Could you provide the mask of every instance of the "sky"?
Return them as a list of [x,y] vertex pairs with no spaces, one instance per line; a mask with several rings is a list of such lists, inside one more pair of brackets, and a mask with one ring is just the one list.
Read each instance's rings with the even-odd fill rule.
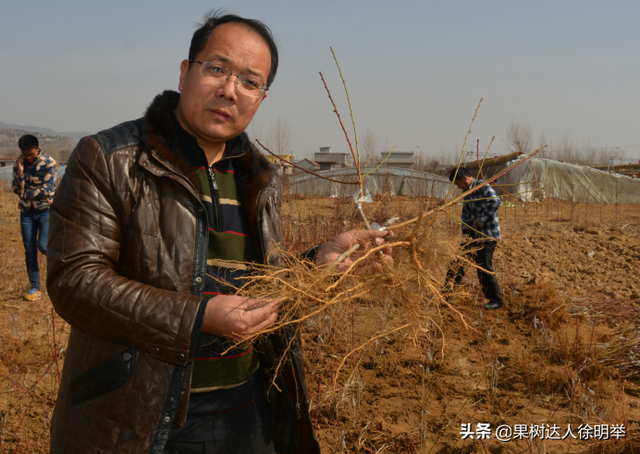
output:
[[229,2],[142,0],[61,0],[57,1],[3,0],[0,18],[0,122],[50,128],[59,132],[82,131],[93,133],[142,116],[155,95],[166,89],[177,90],[180,62],[187,57],[191,35],[207,10],[222,8],[229,12],[263,21],[271,28],[279,48],[281,63],[276,77],[248,132],[265,140],[278,121],[289,126],[289,147],[297,159],[309,157],[321,147],[331,146],[332,151],[348,152],[348,146],[319,74],[323,74],[353,142],[353,130],[344,88],[331,52],[333,47],[346,81],[360,142],[368,129],[378,140],[379,146],[389,145],[400,151],[418,151],[430,157],[461,151],[477,106],[483,98],[466,149],[484,151],[495,135],[491,153],[505,153],[506,127],[511,123],[530,126],[537,141],[556,142],[568,139],[581,147],[604,148],[620,156],[640,158],[640,2],[630,0],[444,1],[285,0]]

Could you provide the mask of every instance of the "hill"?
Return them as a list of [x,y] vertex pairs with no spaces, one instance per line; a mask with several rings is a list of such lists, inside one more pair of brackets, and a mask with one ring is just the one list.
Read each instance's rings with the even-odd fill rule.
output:
[[40,133],[44,135],[53,136],[61,135],[67,137],[71,139],[75,142],[79,141],[83,137],[92,134],[88,132],[58,132],[48,128],[44,128],[31,126],[18,125],[14,124],[7,124],[0,121],[0,129],[10,129],[29,132],[30,133]]
[[21,136],[28,133],[32,134],[38,138],[41,147],[44,152],[60,162],[66,162],[71,152],[75,147],[76,141],[68,137],[61,134],[48,135],[40,132],[15,129],[0,129],[0,156],[15,157],[19,154],[18,141]]

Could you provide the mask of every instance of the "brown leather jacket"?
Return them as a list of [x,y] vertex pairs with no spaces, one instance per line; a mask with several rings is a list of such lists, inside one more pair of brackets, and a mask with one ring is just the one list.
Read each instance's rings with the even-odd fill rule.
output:
[[[72,155],[53,202],[50,215],[47,288],[55,309],[72,327],[58,398],[51,425],[51,453],[162,453],[171,427],[183,425],[186,418],[194,348],[202,323],[202,307],[208,236],[208,219],[199,197],[199,184],[193,169],[184,162],[169,114],[180,94],[166,91],[154,100],[144,117],[82,139]],[[280,182],[271,165],[253,148],[243,133],[246,150],[238,165],[242,201],[256,247],[263,256],[273,242],[280,242],[279,213],[282,192]],[[289,353],[288,369],[277,378],[281,392],[271,386],[269,393],[273,437],[278,453],[319,453],[309,417],[306,394],[298,352],[296,348]],[[288,338],[273,337],[259,346],[264,370],[268,374]]]

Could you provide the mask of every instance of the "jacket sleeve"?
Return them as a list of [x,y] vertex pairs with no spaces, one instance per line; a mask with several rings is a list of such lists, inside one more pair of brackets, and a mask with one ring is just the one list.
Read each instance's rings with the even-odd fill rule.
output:
[[13,192],[19,196],[23,195],[25,183],[25,177],[24,170],[22,175],[19,177],[17,167],[14,163],[13,169],[13,173],[12,186]]
[[[65,174],[56,192],[50,214],[47,285],[50,298],[57,312],[71,325],[90,334],[136,349],[150,352],[155,358],[184,366],[190,357],[192,342],[199,332],[206,302],[200,297],[152,285],[122,276],[120,260],[127,245],[124,232],[130,209],[120,203],[116,193],[127,189],[126,175],[116,173],[112,162],[108,162],[100,147],[93,138],[83,138],[70,158]],[[164,276],[154,276],[149,279],[172,280]],[[152,258],[157,251],[148,251]]]

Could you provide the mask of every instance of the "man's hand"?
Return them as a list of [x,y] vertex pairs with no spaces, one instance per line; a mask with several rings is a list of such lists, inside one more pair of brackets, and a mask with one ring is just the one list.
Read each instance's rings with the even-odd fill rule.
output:
[[220,295],[210,299],[206,307],[202,328],[203,332],[230,339],[239,340],[245,339],[256,333],[261,331],[270,326],[277,320],[279,307],[285,298],[267,299],[257,299],[231,295]]
[[22,177],[24,170],[24,159],[22,154],[21,154],[16,161],[17,172],[18,176]]
[[[360,249],[342,262],[341,267],[348,266],[370,248],[371,244],[378,246],[385,244],[384,237],[392,233],[389,231],[353,230],[340,234],[323,244],[318,250],[315,263],[319,266],[329,264],[335,261],[338,257],[351,248],[355,243],[366,242],[365,247]],[[392,257],[387,253],[390,251],[385,251],[384,259],[393,262]]]
[[475,220],[474,220],[472,225],[474,229],[478,230],[482,228],[484,224],[484,223],[477,219]]

